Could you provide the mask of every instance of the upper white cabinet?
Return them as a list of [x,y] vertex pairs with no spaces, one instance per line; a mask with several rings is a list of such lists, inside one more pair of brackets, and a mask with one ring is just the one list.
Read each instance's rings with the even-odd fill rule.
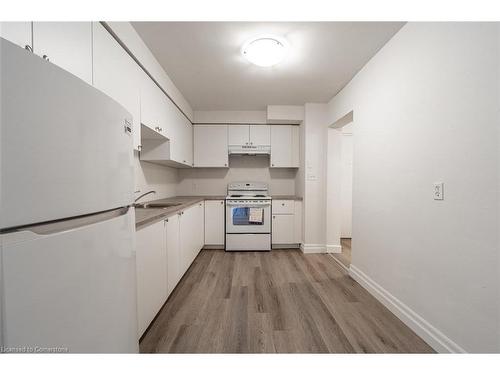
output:
[[168,127],[167,116],[167,103],[168,99],[162,91],[150,77],[143,71],[141,71],[141,83],[140,87],[141,97],[141,123],[156,133],[145,134],[146,138],[157,138],[156,134],[169,138],[171,137],[170,130]]
[[249,145],[254,146],[269,146],[271,137],[270,132],[270,125],[228,125],[228,144],[235,146],[245,146]]
[[93,24],[94,29],[93,36],[94,55],[93,62],[94,86],[121,104],[132,115],[133,119],[134,148],[139,149],[141,140],[140,135],[140,89],[141,69],[122,47],[108,32],[102,25],[97,22]]
[[170,100],[168,100],[167,111],[167,120],[169,123],[169,128],[171,129],[170,146],[170,157],[171,161],[180,165],[181,166],[186,166],[193,167],[193,126],[189,120],[184,115]]
[[236,145],[240,146],[249,144],[249,126],[247,125],[229,125],[228,128],[228,144],[231,145]]
[[27,48],[32,50],[33,45],[32,40],[32,22],[0,22],[0,37],[1,37],[13,43],[18,45],[23,48]]
[[92,22],[33,22],[33,49],[36,54],[70,72],[90,84],[92,84]]
[[205,222],[204,224],[205,228],[204,241],[205,245],[210,246],[224,246],[225,226],[224,228],[225,220],[225,207],[224,200],[206,200],[205,203]]
[[299,126],[287,125],[275,125],[271,127],[271,153],[270,166],[273,168],[297,168],[300,166],[299,151]]
[[267,146],[271,145],[271,135],[270,131],[271,125],[249,125],[249,137],[250,145]]
[[228,125],[198,125],[193,127],[194,151],[194,167],[228,167]]

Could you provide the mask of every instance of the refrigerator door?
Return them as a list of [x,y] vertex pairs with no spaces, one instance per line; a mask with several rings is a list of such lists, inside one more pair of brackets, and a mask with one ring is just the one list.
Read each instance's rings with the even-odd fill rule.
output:
[[0,38],[1,99],[0,146],[0,229],[66,218],[103,211],[128,205],[133,201],[133,157],[132,136],[126,125],[132,123],[130,114],[116,102],[82,80],[51,63],[5,40]]
[[21,231],[0,235],[2,255],[3,293],[3,312],[2,347],[7,348],[24,348],[35,351],[45,351],[46,347],[55,352],[105,352],[138,352],[136,291],[134,210],[125,208],[104,213],[47,225],[27,228]]

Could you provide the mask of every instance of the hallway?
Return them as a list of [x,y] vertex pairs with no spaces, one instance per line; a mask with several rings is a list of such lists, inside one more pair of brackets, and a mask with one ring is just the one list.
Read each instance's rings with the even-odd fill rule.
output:
[[295,250],[274,250],[270,252],[236,252],[232,253],[216,250],[204,250],[198,256],[142,339],[139,350],[144,353],[379,353],[428,353],[434,351],[396,317],[353,280],[327,254],[315,254],[305,255]]

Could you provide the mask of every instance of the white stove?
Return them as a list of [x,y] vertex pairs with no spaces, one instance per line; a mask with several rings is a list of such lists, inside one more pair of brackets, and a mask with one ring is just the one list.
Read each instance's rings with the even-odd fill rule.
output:
[[226,251],[267,251],[271,250],[271,198],[268,194],[268,186],[266,183],[254,182],[236,182],[228,184],[228,195],[226,199]]

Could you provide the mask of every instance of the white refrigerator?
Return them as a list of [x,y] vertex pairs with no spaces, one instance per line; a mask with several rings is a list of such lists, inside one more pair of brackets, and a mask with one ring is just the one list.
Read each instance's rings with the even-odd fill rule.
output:
[[1,327],[0,346],[3,352],[138,352],[135,260],[135,216],[133,206],[133,153],[130,114],[116,102],[90,85],[53,64],[5,40],[0,38],[1,101],[0,146],[0,317]]

